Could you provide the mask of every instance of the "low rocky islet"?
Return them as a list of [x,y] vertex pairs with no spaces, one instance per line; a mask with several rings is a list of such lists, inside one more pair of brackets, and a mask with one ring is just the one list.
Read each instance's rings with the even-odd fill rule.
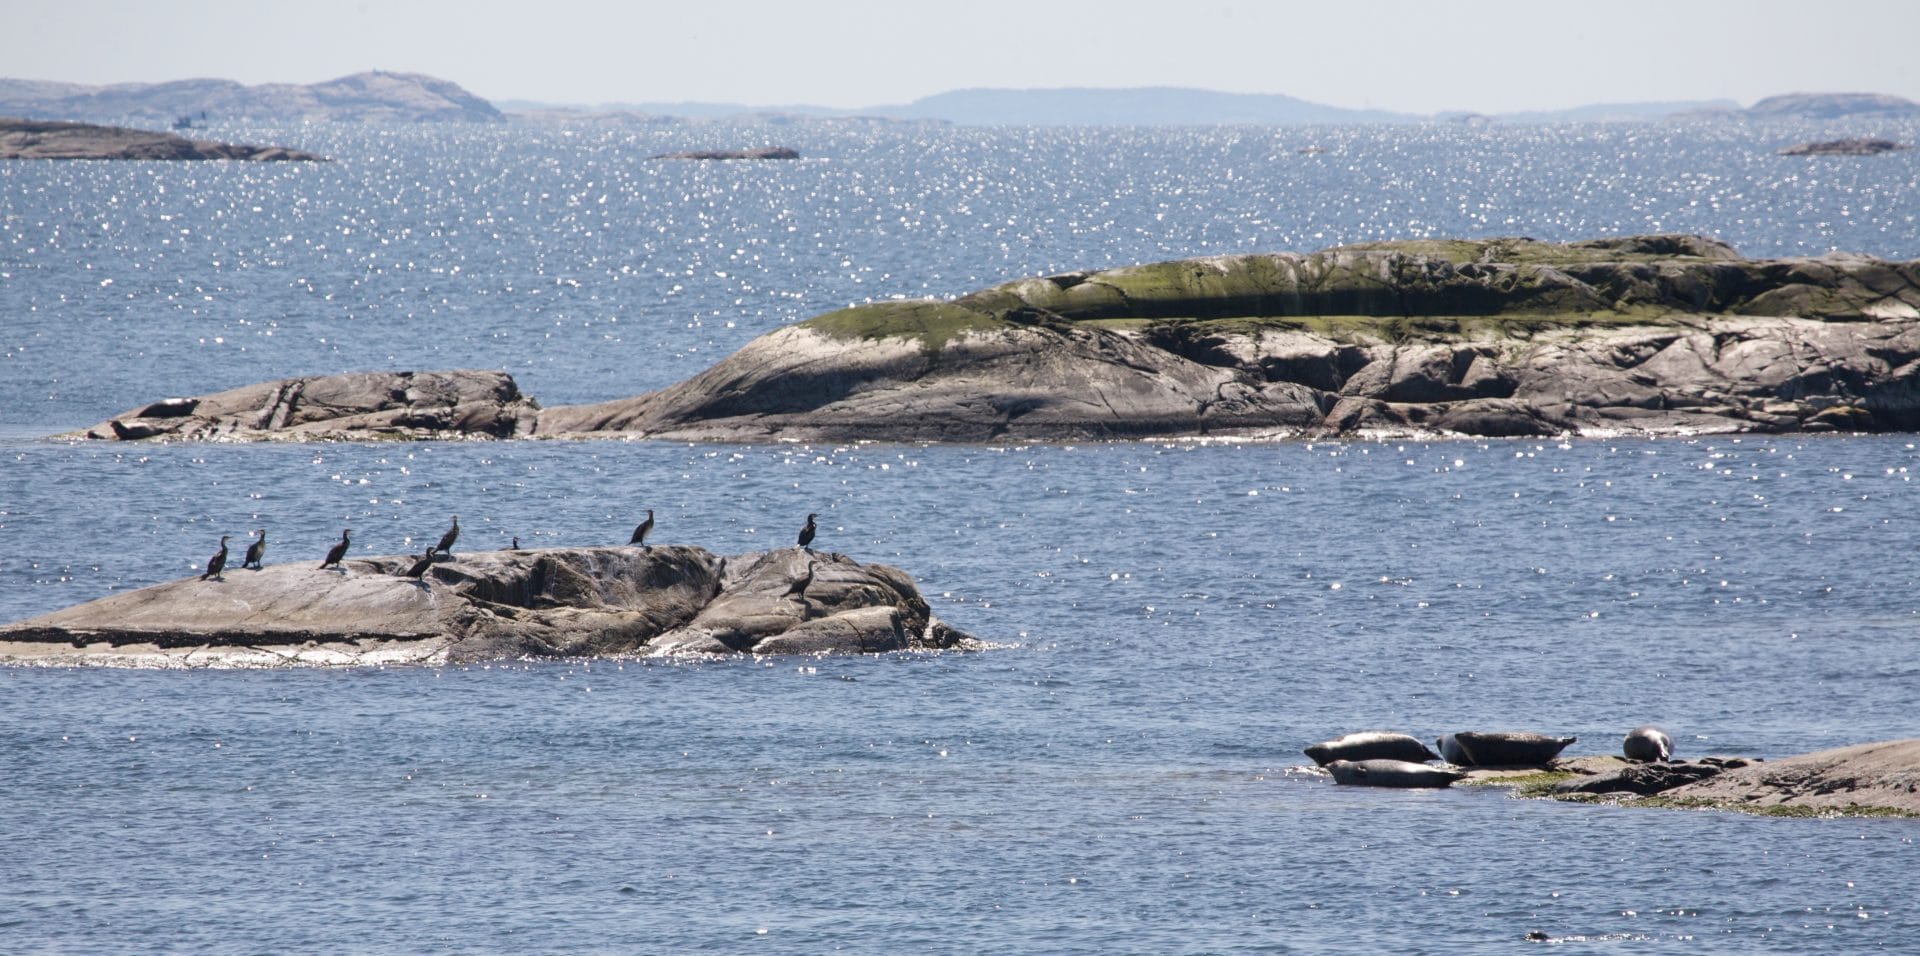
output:
[[594,404],[542,408],[501,371],[377,372],[289,379],[138,407],[69,437],[133,439],[616,438],[736,441],[1075,441],[1104,439],[1623,435],[1920,430],[1920,264],[1849,255],[1753,260],[1708,237],[1656,235],[1557,244],[1526,239],[1426,240],[1346,246],[1314,253],[1218,256],[1018,280],[949,301],[882,301],[833,312],[761,335],[705,372],[656,392]]

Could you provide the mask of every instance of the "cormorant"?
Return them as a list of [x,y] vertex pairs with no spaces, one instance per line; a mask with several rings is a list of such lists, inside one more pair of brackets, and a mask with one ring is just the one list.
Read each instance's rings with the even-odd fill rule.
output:
[[434,562],[435,549],[429,549],[405,572],[405,576],[417,579],[422,579],[425,572]]
[[451,553],[451,548],[457,539],[459,534],[457,514],[452,516],[452,524],[448,531],[443,535],[436,546],[431,551],[443,552],[450,557]]
[[511,544],[507,550],[514,551],[520,550],[520,545],[517,536],[511,538]]
[[645,547],[645,539],[655,526],[654,513],[653,509],[648,509],[646,519],[636,527],[629,541],[629,545],[637,545]]
[[258,533],[258,538],[248,546],[244,556],[242,567],[261,571],[265,545],[265,529],[261,528]]
[[803,548],[809,546],[814,539],[817,531],[816,523],[817,513],[810,513],[807,517],[807,522],[798,535],[798,545]]
[[209,559],[205,573],[199,578],[203,581],[220,575],[228,558],[228,543],[231,537],[223,535],[220,541],[220,550]]
[[343,529],[341,540],[330,549],[319,569],[325,569],[330,566],[339,567],[341,561],[346,554],[350,544],[349,529]]

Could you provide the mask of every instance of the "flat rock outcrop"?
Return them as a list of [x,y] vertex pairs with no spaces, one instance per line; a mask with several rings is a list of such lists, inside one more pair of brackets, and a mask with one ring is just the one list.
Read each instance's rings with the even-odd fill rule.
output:
[[0,663],[174,667],[417,663],[438,664],[507,658],[622,655],[859,653],[964,646],[971,638],[935,619],[912,579],[896,568],[798,548],[720,558],[698,547],[666,545],[465,552],[438,561],[418,580],[401,576],[417,559],[407,555],[350,559],[339,569],[319,570],[317,559],[236,571],[208,580],[187,578],[111,596],[0,628]]
[[1885,811],[1920,816],[1920,738],[1853,745],[1784,759],[1750,763],[1661,793],[1666,800],[1739,809],[1768,811],[1786,807],[1841,813]]
[[169,133],[72,122],[21,119],[0,117],[0,159],[187,160],[293,161],[327,161],[325,156],[282,147],[242,145],[190,139]]
[[373,372],[285,379],[226,390],[202,396],[165,399],[127,411],[87,429],[61,437],[128,440],[155,439],[194,441],[505,438],[531,433],[539,405],[521,394],[511,376],[499,371],[463,370],[443,372]]
[[99,438],[395,437],[614,437],[738,441],[1008,441],[1210,437],[1664,435],[1920,430],[1920,264],[1853,255],[1751,260],[1712,238],[1661,234],[1560,244],[1514,239],[1375,243],[1309,253],[1218,256],[1018,280],[949,301],[884,301],[841,310],[767,333],[692,379],[649,394],[597,404],[538,409],[511,403],[469,419],[449,413],[423,425],[393,407],[301,420],[287,433],[257,391],[221,403],[241,417],[235,427],[167,428],[168,406],[121,416],[84,433]]

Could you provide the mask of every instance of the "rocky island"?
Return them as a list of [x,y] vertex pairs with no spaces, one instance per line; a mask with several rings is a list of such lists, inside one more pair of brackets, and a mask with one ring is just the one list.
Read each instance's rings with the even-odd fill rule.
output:
[[106,665],[152,667],[431,664],[528,657],[864,653],[968,646],[973,640],[936,619],[911,578],[897,568],[799,548],[721,557],[694,546],[663,545],[465,552],[432,562],[417,579],[405,575],[419,559],[406,555],[350,559],[324,570],[314,560],[227,571],[208,579],[186,578],[118,594],[0,628],[0,664]]
[[1848,138],[1844,139],[1801,143],[1779,150],[1779,155],[1794,156],[1836,155],[1843,156],[1869,156],[1889,152],[1910,149],[1908,145],[1884,138]]
[[708,161],[729,160],[785,160],[801,158],[798,151],[788,147],[761,147],[746,149],[724,150],[701,150],[670,152],[651,156],[652,160],[704,160]]
[[1335,784],[1403,789],[1442,789],[1457,785],[1505,787],[1524,797],[1677,809],[1722,809],[1776,816],[1920,816],[1920,740],[1897,740],[1854,745],[1773,760],[1731,755],[1674,759],[1672,738],[1657,727],[1642,726],[1625,734],[1615,755],[1560,756],[1561,750],[1579,739],[1528,732],[1460,732],[1441,736],[1433,749],[1412,735],[1390,731],[1362,731],[1305,747],[1304,752],[1318,767],[1301,769],[1305,773],[1330,776]]
[[0,160],[44,159],[67,160],[211,160],[270,161],[327,161],[325,156],[281,147],[242,145],[190,139],[170,133],[70,122],[0,117]]
[[[884,301],[851,307],[766,333],[694,378],[645,395],[597,404],[539,408],[502,373],[378,373],[276,382],[137,408],[68,437],[201,439],[609,437],[729,441],[1049,441],[1218,437],[1280,439],[1354,435],[1649,435],[1912,430],[1920,427],[1920,265],[1849,254],[1748,260],[1722,242],[1697,236],[1655,235],[1556,244],[1528,239],[1428,240],[1352,245],[1315,252],[1208,257],[1017,280],[948,301]],[[418,386],[427,380],[463,383],[464,391]]]

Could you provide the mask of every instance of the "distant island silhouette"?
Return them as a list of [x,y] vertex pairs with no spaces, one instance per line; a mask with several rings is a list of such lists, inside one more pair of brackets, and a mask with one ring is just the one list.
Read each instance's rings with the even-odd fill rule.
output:
[[773,105],[691,102],[548,103],[524,100],[485,101],[454,82],[417,73],[368,71],[318,83],[245,85],[227,79],[196,79],[100,86],[0,77],[0,116],[135,125],[166,125],[186,115],[214,122],[231,120],[496,123],[512,119],[548,122],[613,114],[669,122],[777,122],[834,121],[933,122],[961,125],[1258,125],[1644,121],[1680,118],[1909,120],[1920,118],[1920,103],[1891,95],[1868,93],[1793,93],[1769,97],[1747,108],[1725,99],[1575,105],[1564,109],[1486,115],[1464,110],[1425,114],[1332,106],[1281,94],[1228,92],[1180,87],[1011,89],[979,88],[943,92],[907,103],[846,109],[803,104]]

